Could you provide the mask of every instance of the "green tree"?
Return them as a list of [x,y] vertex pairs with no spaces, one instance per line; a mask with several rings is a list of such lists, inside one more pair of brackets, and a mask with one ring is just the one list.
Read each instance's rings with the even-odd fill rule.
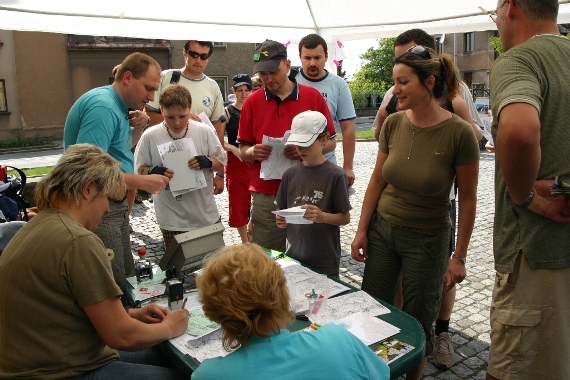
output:
[[[503,55],[504,53],[504,49],[500,37],[492,36],[489,41],[490,44],[499,55]],[[570,39],[570,33],[565,36]]]
[[502,42],[499,37],[493,36],[491,36],[489,42],[490,44],[499,55],[503,55],[504,53]]
[[377,48],[372,47],[359,57],[363,62],[361,69],[356,73],[348,84],[353,96],[353,100],[357,108],[366,107],[366,95],[372,92],[385,92],[392,84],[392,72],[394,56],[393,50],[394,46],[394,38],[379,39]]

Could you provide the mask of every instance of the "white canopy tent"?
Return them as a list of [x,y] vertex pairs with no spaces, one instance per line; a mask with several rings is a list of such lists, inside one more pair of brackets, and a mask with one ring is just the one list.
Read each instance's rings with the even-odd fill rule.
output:
[[[80,35],[115,36],[176,40],[195,39],[229,42],[259,42],[268,38],[283,42],[295,42],[308,33],[318,33],[328,41],[393,37],[410,28],[421,28],[432,34],[491,30],[496,27],[488,15],[496,8],[497,0],[290,0],[284,3],[268,0],[242,0],[237,2],[224,0],[201,1],[163,0],[101,0],[97,1],[59,0],[0,0],[0,30],[38,31]],[[570,23],[570,0],[560,0],[559,23]]]

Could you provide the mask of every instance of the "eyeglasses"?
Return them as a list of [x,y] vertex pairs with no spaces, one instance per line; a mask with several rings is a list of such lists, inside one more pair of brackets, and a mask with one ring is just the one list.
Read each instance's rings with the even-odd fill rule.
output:
[[493,22],[496,23],[497,19],[497,11],[508,2],[505,0],[494,12],[489,15]]
[[205,53],[199,53],[195,51],[191,50],[187,50],[187,54],[193,58],[198,58],[198,56],[201,60],[205,60],[209,59],[210,55],[211,54]]
[[425,59],[431,59],[431,56],[429,52],[425,47],[420,45],[416,45],[408,49],[406,52],[409,52],[419,56]]

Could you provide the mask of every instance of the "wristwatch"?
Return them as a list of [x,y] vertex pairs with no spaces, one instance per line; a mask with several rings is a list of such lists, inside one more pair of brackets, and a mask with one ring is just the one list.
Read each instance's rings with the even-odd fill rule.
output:
[[458,256],[454,253],[452,254],[452,258],[456,259],[460,261],[465,265],[466,261],[466,258]]

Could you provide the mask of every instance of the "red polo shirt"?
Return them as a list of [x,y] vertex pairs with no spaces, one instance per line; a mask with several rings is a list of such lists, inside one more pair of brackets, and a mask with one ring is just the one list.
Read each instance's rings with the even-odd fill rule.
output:
[[[247,98],[242,108],[237,139],[237,143],[251,146],[262,143],[263,134],[270,137],[283,137],[286,131],[291,130],[292,119],[301,112],[309,110],[319,111],[328,119],[327,128],[331,137],[335,137],[336,131],[326,101],[320,92],[313,88],[305,85],[295,83],[295,87],[292,93],[283,100],[266,90],[255,92]],[[260,178],[261,161],[254,161],[253,165],[249,190],[266,194],[276,195],[280,184],[281,180],[265,180]]]

